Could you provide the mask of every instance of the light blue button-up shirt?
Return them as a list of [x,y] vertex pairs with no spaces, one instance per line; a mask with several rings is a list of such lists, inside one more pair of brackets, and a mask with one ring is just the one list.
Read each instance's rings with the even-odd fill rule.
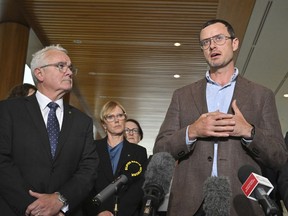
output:
[[[237,68],[235,68],[233,76],[231,78],[230,82],[228,83],[224,86],[222,86],[211,79],[209,72],[208,70],[206,73],[207,84],[206,91],[206,97],[208,109],[208,112],[221,111],[219,112],[227,113],[232,99],[236,82],[236,79],[239,73]],[[211,174],[212,176],[216,176],[218,175],[217,166],[217,160],[218,146],[217,139],[214,144],[214,148],[213,165]],[[187,126],[186,135],[186,144],[189,145],[193,144],[196,140],[189,140],[188,133],[188,128]]]

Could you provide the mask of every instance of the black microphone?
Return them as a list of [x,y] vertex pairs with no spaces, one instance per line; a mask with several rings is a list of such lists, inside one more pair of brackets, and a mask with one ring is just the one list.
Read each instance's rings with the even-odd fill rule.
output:
[[212,177],[208,177],[206,181],[204,182],[203,191],[204,198],[203,209],[206,215],[207,216],[229,216],[230,214],[230,202],[232,195],[231,187],[230,186],[230,182],[228,178],[223,176],[219,177],[211,176]]
[[144,197],[143,201],[144,203],[142,213],[143,216],[149,216],[154,215],[161,203],[164,199],[165,194],[169,192],[170,185],[172,178],[174,170],[175,164],[175,160],[170,153],[166,152],[160,152],[153,155],[147,167],[145,174],[145,180],[143,185]]
[[271,192],[274,187],[273,186],[268,179],[258,174],[257,170],[253,167],[249,165],[244,165],[239,169],[238,173],[238,177],[240,181],[243,185],[241,188],[245,195],[249,198],[258,201],[258,202],[261,206],[266,216],[278,215],[279,213],[279,209],[276,203],[271,199],[267,193],[267,192]]
[[99,193],[92,199],[92,203],[98,206],[99,206],[112,195],[119,191],[122,186],[132,182],[134,180],[142,173],[142,167],[140,163],[136,161],[128,161],[122,170],[122,174],[118,177],[110,184]]

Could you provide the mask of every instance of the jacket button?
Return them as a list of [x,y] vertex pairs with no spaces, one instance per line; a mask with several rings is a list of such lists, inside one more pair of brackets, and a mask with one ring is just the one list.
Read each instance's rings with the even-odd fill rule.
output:
[[209,163],[210,162],[214,159],[210,156],[208,158]]
[[185,153],[186,152],[182,151],[177,154],[179,158],[180,157],[181,157],[185,155]]

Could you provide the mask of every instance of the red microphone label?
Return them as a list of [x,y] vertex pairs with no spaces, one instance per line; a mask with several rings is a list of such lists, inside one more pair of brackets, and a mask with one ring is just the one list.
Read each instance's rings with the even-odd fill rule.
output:
[[274,187],[268,179],[264,177],[254,173],[251,173],[247,179],[244,183],[241,188],[243,192],[246,196],[248,198],[257,201],[253,192],[258,185],[261,185],[264,189],[268,196],[270,194]]
[[252,172],[244,183],[241,188],[243,192],[247,197],[251,195],[250,194],[254,191],[255,188],[258,184],[259,183],[256,177],[255,177],[253,173]]

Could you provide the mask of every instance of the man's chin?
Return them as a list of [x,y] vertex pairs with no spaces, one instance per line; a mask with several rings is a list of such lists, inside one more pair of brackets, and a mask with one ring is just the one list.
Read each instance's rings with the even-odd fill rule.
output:
[[61,84],[63,84],[63,89],[68,90],[66,91],[70,91],[71,90],[73,86],[71,81],[65,81]]

